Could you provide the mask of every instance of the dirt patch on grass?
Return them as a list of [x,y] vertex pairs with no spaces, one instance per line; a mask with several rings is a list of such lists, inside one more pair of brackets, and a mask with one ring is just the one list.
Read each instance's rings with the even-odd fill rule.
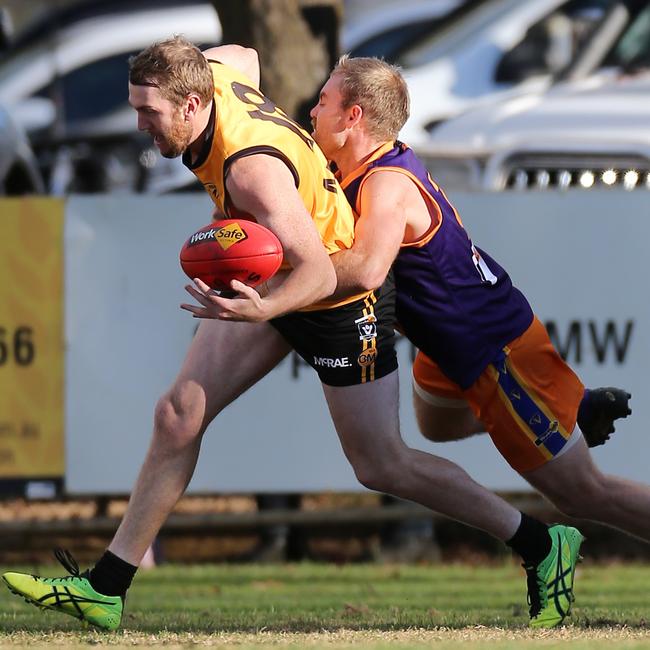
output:
[[17,633],[0,636],[0,647],[31,648],[36,644],[63,647],[126,648],[162,645],[169,649],[203,646],[214,647],[236,647],[241,649],[265,647],[320,648],[432,648],[440,649],[458,647],[482,648],[563,647],[569,642],[572,649],[603,648],[608,646],[630,648],[650,647],[650,631],[617,627],[585,630],[569,626],[557,630],[535,631],[527,629],[513,630],[477,626],[458,629],[443,628],[390,631],[365,631],[345,630],[309,634],[291,633],[273,633],[262,631],[258,633],[188,634],[165,633],[153,634],[132,633],[127,631],[110,634],[96,632],[39,634]]

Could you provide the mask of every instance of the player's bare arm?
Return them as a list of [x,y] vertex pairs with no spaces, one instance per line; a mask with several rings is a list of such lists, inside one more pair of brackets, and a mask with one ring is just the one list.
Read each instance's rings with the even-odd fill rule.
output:
[[332,259],[337,275],[338,283],[334,298],[342,298],[363,291],[368,291],[381,286],[385,279],[404,239],[408,227],[407,206],[414,201],[413,192],[419,195],[416,187],[404,174],[388,171],[378,171],[369,176],[362,189],[361,196],[361,213],[355,225],[355,237],[353,247],[332,255]]
[[250,80],[254,82],[255,87],[259,89],[260,77],[260,70],[258,54],[256,50],[238,45],[234,44],[228,44],[211,48],[202,52],[207,59],[215,60],[230,66],[245,74]]
[[292,174],[282,160],[266,155],[254,155],[237,160],[232,166],[226,184],[231,201],[237,210],[253,215],[258,222],[274,232],[282,244],[285,259],[292,269],[287,273],[280,275],[281,281],[271,283],[271,290],[264,298],[254,289],[237,281],[231,282],[231,288],[240,295],[232,299],[219,296],[200,283],[195,287],[187,287],[188,292],[203,306],[181,305],[199,318],[218,318],[223,320],[264,321],[307,306],[331,295],[336,285],[336,274],[318,233],[296,189]]

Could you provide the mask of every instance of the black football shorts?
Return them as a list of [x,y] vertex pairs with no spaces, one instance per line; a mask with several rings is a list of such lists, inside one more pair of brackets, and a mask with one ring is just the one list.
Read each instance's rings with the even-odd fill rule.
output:
[[390,277],[385,284],[365,298],[336,308],[305,312],[294,312],[270,321],[301,357],[317,372],[322,383],[333,386],[351,386],[375,380],[389,374],[397,368],[394,327],[395,317],[395,289]]

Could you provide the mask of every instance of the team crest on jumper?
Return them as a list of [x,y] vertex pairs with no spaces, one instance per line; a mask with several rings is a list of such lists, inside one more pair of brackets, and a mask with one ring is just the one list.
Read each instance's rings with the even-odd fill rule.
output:
[[221,228],[216,231],[215,236],[217,243],[221,246],[223,250],[227,250],[233,245],[248,238],[247,235],[239,223],[233,223]]
[[371,341],[377,337],[377,318],[372,313],[354,321],[358,328],[360,340],[367,341]]

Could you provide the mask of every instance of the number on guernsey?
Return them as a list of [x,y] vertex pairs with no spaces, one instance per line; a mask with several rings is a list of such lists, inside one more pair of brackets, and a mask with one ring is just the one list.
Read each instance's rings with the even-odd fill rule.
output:
[[497,278],[492,272],[473,244],[472,245],[472,259],[478,273],[479,273],[482,282],[486,282],[492,285],[496,284]]

